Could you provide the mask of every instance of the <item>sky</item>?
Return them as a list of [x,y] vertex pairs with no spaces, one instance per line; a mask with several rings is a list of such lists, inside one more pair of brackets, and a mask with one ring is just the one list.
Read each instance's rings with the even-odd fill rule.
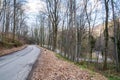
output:
[[[25,11],[25,12],[28,18],[27,22],[30,24],[27,24],[31,26],[33,23],[35,24],[37,13],[38,15],[39,11],[45,11],[45,6],[46,6],[44,2],[41,0],[25,0],[28,2],[24,5]],[[102,11],[104,11],[102,8],[102,7],[101,3],[98,3],[98,11],[101,11],[96,14],[98,15],[98,21],[96,22],[100,22],[100,21],[99,17],[100,18],[103,16],[101,12]],[[96,2],[98,0],[90,0],[91,2],[91,4],[89,6],[91,5],[92,7]],[[102,13],[104,14],[106,12]],[[114,0],[116,1],[118,0]],[[112,15],[111,13],[110,15]],[[79,3],[79,0],[78,1]],[[83,1],[84,1],[85,0],[83,0]],[[88,9],[88,11],[89,11],[89,10]],[[93,16],[94,16],[94,15],[93,14]]]
[[[28,22],[30,26],[32,24],[35,23],[35,19],[37,15],[39,12],[40,11],[44,11],[45,9],[45,3],[41,0],[26,0],[27,2],[25,6],[24,5],[26,12],[25,10],[27,17],[28,15]],[[91,0],[91,4],[94,4],[97,0]],[[100,9],[101,9],[101,6],[97,7]],[[79,1],[78,0],[78,2],[79,2]],[[93,6],[94,5],[92,5],[92,6]]]
[[43,1],[39,0],[33,0],[35,1],[31,0],[27,0],[27,1],[26,5],[25,5],[27,9],[26,8],[27,13],[31,13],[34,14],[35,12],[35,14],[39,12],[39,10],[43,10],[45,3]]
[[43,1],[39,0],[27,0],[27,2],[24,6],[25,10],[25,12],[28,18],[27,23],[30,23],[27,25],[31,26],[34,22],[35,24],[35,19],[37,15],[39,12],[39,11],[43,11],[45,7],[45,3]]

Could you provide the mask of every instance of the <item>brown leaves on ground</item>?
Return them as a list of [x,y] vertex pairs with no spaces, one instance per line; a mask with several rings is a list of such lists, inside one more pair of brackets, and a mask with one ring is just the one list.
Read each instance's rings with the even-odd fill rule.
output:
[[11,48],[12,49],[5,49],[0,51],[0,56],[6,55],[11,53],[14,52],[24,49],[27,45],[23,45],[25,46]]
[[36,67],[33,71],[31,78],[31,80],[108,80],[105,77],[97,73],[93,74],[89,73],[91,72],[87,70],[83,70],[81,69],[77,66],[73,64],[66,61],[61,60],[57,58],[53,52],[48,50],[44,51],[46,50],[42,49],[42,52],[37,62]]

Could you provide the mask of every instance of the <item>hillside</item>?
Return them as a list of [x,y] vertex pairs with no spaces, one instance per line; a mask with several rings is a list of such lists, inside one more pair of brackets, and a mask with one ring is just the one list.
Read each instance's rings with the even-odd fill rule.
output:
[[[99,37],[101,35],[99,34],[104,35],[103,33],[105,28],[105,26],[103,24],[100,24],[96,26],[93,28],[93,34],[95,37]],[[108,25],[109,35],[112,36],[113,36],[113,22],[109,22]]]
[[30,77],[31,77],[30,80],[39,80],[37,79],[42,80],[107,80],[107,78],[106,78],[100,74],[98,73],[93,72],[89,70],[85,69],[81,67],[79,67],[74,64],[64,60],[65,59],[60,58],[60,57],[58,54],[57,57],[54,55],[57,55],[53,52],[49,50],[43,49],[42,47],[42,52],[38,59],[36,64],[32,72],[33,72]]

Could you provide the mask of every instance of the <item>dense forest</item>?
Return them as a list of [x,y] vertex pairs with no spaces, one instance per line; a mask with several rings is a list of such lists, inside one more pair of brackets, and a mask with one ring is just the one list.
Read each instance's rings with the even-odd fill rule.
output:
[[[34,27],[31,31],[33,35],[32,36],[37,44],[39,44],[44,47],[46,47],[61,54],[63,56],[75,62],[86,61],[89,63],[94,62],[97,66],[99,63],[103,63],[100,65],[104,66],[101,68],[104,70],[108,69],[109,62],[110,63],[114,63],[116,70],[119,71],[120,67],[120,45],[119,47],[120,41],[120,34],[119,23],[120,25],[119,16],[119,9],[120,11],[119,5],[119,1],[117,0],[116,1],[110,0],[100,0],[102,1],[94,0],[80,0],[82,1],[74,0],[68,0],[64,1],[60,0],[42,0],[46,3],[46,7],[44,11],[40,11],[40,12],[36,19],[36,27]],[[98,58],[101,57],[103,58]]]
[[45,5],[44,4],[44,9],[39,11],[38,15],[34,16],[36,20],[35,20],[33,25],[31,25],[32,27],[28,26],[27,20],[29,20],[25,12],[24,6],[27,1],[19,0],[0,0],[0,45],[2,46],[6,44],[11,46],[15,46],[27,43],[32,44],[36,44],[49,49],[58,53],[64,57],[74,62],[76,62],[80,64],[84,64],[85,63],[89,68],[92,64],[98,70],[115,70],[116,72],[120,72],[120,1],[118,0],[42,0],[42,1]]
[[[26,19],[27,17],[25,16],[24,9],[21,7],[23,6],[25,2],[16,0],[10,1],[12,0],[0,0],[0,45],[1,43],[0,47],[2,48],[4,45],[4,47],[8,47],[9,49],[9,47],[18,46],[22,45],[25,41],[24,40],[26,36],[28,31],[28,27],[26,23]],[[20,38],[20,42],[19,40]]]

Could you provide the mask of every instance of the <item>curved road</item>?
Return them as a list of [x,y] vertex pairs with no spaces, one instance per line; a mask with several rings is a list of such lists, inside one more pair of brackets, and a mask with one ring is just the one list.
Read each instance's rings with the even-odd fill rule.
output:
[[33,65],[35,62],[37,58],[40,53],[40,49],[38,48],[34,45],[31,45],[26,48],[20,51],[16,52],[15,52],[12,54],[6,56],[0,57],[0,80],[26,80],[28,75],[31,70]]

